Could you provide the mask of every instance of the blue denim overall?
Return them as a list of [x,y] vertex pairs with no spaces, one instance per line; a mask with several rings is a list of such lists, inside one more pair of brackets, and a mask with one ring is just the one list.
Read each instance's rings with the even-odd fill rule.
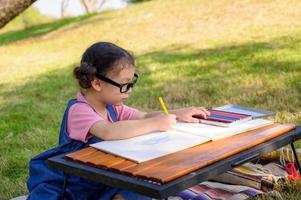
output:
[[[63,172],[49,168],[47,164],[47,159],[54,156],[75,151],[86,147],[90,144],[101,141],[102,140],[94,136],[89,139],[87,143],[71,139],[67,133],[67,119],[69,108],[76,103],[85,103],[72,98],[69,102],[65,111],[61,125],[59,140],[59,143],[57,147],[50,149],[32,158],[29,164],[29,178],[27,182],[27,186],[30,193],[28,197],[29,200],[55,200],[62,199],[64,176]],[[110,187],[103,184],[92,181],[73,175],[69,175],[68,182],[64,196],[68,200],[109,200],[116,194],[121,194],[126,200],[151,199],[151,198],[117,188]],[[112,120],[116,123],[117,119],[115,111],[112,105],[108,105],[107,109]]]

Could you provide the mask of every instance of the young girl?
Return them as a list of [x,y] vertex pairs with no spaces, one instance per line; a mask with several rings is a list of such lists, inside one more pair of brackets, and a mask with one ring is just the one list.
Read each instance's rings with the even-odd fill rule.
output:
[[[80,91],[77,95],[77,99],[70,100],[65,111],[61,127],[59,142],[58,146],[43,153],[37,156],[30,161],[30,176],[28,182],[28,187],[30,194],[28,199],[57,199],[61,198],[64,176],[61,172],[55,170],[49,169],[46,162],[48,158],[59,154],[71,152],[85,147],[92,143],[98,142],[102,140],[114,140],[130,138],[156,130],[165,131],[171,128],[172,124],[178,120],[188,122],[197,122],[199,121],[191,116],[199,113],[205,117],[209,114],[203,107],[195,108],[186,108],[169,111],[171,114],[167,115],[160,112],[153,112],[149,113],[143,112],[125,105],[123,103],[129,96],[139,77],[135,70],[135,64],[133,56],[126,50],[108,42],[99,42],[94,44],[86,50],[82,57],[80,66],[74,69],[74,74],[80,86]],[[145,199],[149,198],[124,190],[110,187],[75,176],[69,177],[65,195],[66,199]]]

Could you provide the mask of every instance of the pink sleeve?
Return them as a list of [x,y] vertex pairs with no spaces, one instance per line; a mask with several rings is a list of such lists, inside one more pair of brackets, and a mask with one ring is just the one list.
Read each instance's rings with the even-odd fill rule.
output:
[[71,106],[68,113],[67,132],[69,133],[69,137],[73,139],[82,141],[86,143],[91,135],[88,131],[95,122],[104,120],[101,115],[97,114],[90,106],[84,103],[78,103]]
[[117,112],[118,120],[118,121],[125,120],[132,120],[137,118],[138,110],[125,105],[118,105],[120,106],[115,106],[116,112]]

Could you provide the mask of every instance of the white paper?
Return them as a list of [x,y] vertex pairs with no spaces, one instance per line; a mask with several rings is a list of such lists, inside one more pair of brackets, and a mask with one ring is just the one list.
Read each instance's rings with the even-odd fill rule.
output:
[[173,127],[173,129],[165,132],[155,132],[143,135],[128,139],[111,141],[104,141],[89,145],[101,150],[139,163],[156,158],[182,150],[207,142],[212,140],[213,141],[258,128],[274,123],[272,121],[263,119],[256,119],[230,127],[221,127],[197,123],[176,123]]
[[136,162],[142,162],[156,158],[191,147],[204,143],[211,140],[209,138],[180,132],[174,130],[170,130],[165,132],[156,132],[128,139],[111,141],[104,141],[90,145],[91,146],[112,154],[113,154],[132,160]]
[[213,141],[227,137],[241,133],[259,128],[265,126],[272,124],[273,124],[273,121],[262,119],[255,119],[249,121],[232,126],[228,127],[221,127],[198,123],[200,124],[184,123],[175,123],[174,128],[180,131],[182,130],[186,132],[186,133],[190,133],[195,135],[198,136],[207,137],[211,139]]

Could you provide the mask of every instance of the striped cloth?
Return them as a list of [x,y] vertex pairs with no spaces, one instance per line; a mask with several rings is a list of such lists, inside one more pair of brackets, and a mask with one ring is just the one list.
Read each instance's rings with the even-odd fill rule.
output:
[[263,166],[258,164],[248,163],[232,169],[213,179],[213,181],[206,181],[178,193],[176,196],[167,198],[170,200],[242,200],[257,196],[269,192],[273,193],[277,196],[282,196],[277,192],[273,191],[274,187],[280,180],[285,179],[288,175],[282,167],[282,166],[275,162],[273,162]]
[[185,190],[178,193],[177,196],[184,200],[216,200],[214,199],[223,200],[240,200],[249,198],[263,193],[263,192],[250,187],[238,185],[232,185],[215,182],[207,181],[206,181],[197,185]]
[[273,190],[276,185],[280,180],[284,180],[288,175],[281,165],[275,162],[273,162],[266,165],[255,164],[251,163],[245,163],[245,164],[228,171],[213,179],[212,180],[224,183],[231,184],[235,184],[247,186],[266,192],[267,191]]

